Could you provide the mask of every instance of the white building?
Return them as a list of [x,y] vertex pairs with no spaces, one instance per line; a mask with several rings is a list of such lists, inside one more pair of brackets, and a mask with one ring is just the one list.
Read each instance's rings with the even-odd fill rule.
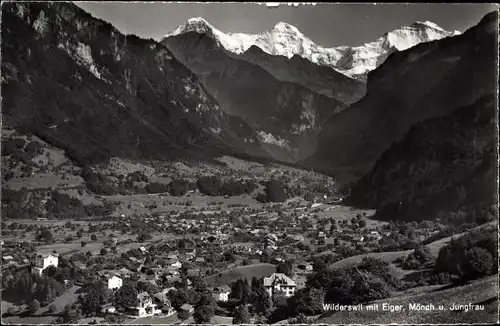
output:
[[142,292],[137,296],[138,300],[138,304],[135,308],[135,314],[139,317],[145,317],[152,316],[156,314],[160,314],[161,310],[156,309],[156,304],[154,304],[152,299],[147,292]]
[[290,297],[294,295],[296,287],[296,283],[290,278],[283,273],[273,273],[270,277],[264,278],[264,286],[268,292],[271,297],[275,294],[281,291],[286,297]]
[[51,266],[57,267],[59,258],[58,254],[56,254],[50,253],[52,254],[44,255],[38,255],[36,258],[35,263],[33,267],[33,272],[37,273],[41,275],[43,271],[47,268]]
[[214,289],[213,295],[214,299],[218,301],[227,302],[229,299],[229,295],[231,291],[230,287],[226,285],[222,285]]
[[122,287],[123,283],[123,282],[122,278],[119,277],[115,275],[108,279],[108,289],[112,290],[114,289],[118,289]]

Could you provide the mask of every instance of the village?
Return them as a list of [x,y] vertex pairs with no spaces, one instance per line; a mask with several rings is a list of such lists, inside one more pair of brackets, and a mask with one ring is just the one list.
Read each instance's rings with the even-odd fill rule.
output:
[[[217,308],[215,314],[230,321],[234,314],[227,304],[237,296],[238,282],[259,282],[273,301],[278,296],[288,298],[305,286],[307,276],[312,273],[319,257],[327,257],[330,263],[358,254],[380,251],[383,243],[390,243],[399,230],[388,224],[369,219],[371,213],[342,206],[340,200],[334,203],[321,203],[317,197],[312,203],[297,197],[281,203],[269,203],[255,209],[235,204],[224,210],[210,210],[201,207],[196,211],[172,212],[168,216],[156,214],[130,217],[120,214],[116,219],[106,220],[78,221],[59,223],[40,218],[35,224],[24,224],[20,221],[2,222],[2,269],[3,275],[2,290],[4,302],[14,294],[8,309],[2,309],[3,317],[27,314],[34,316],[59,316],[59,322],[80,320],[118,322],[161,320],[164,324],[185,321],[193,318],[196,302],[200,295],[208,297]],[[34,284],[39,277],[55,280],[57,290],[53,293],[48,289],[36,291],[30,302],[14,295],[23,293],[19,279],[28,278],[25,274],[34,275],[27,283]],[[416,228],[412,236],[422,240],[440,232],[431,226]],[[92,306],[88,301],[91,293],[102,293],[107,293]],[[52,303],[69,296],[62,305],[58,307]],[[8,240],[9,236],[16,235],[17,239]]]

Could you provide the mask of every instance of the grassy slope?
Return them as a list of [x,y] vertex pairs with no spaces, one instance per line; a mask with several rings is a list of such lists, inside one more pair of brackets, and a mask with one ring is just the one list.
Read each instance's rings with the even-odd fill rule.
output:
[[255,264],[246,266],[242,266],[238,267],[213,275],[209,276],[204,279],[207,284],[213,284],[217,281],[223,284],[229,285],[233,282],[241,278],[246,278],[249,282],[254,276],[259,277],[267,277],[276,271],[276,267],[271,264],[261,263],[263,264]]
[[[460,287],[427,292],[409,296],[401,296],[373,302],[380,304],[379,311],[336,312],[334,313],[328,312],[318,319],[317,323],[332,324],[340,323],[347,324],[367,324],[412,323],[416,324],[435,323],[482,323],[487,322],[492,323],[498,321],[498,302],[485,303],[485,311],[477,311],[459,312],[448,310],[452,304],[480,304],[497,296],[498,279],[495,275]],[[425,305],[431,303],[435,306],[444,305],[445,310],[441,311],[437,310],[431,311],[409,311],[408,306],[411,303],[420,303]],[[404,310],[400,312],[394,312],[382,311],[381,303],[386,303],[396,305],[402,305]]]
[[[404,257],[411,253],[414,250],[407,250],[403,251],[371,253],[353,256],[336,262],[329,267],[332,268],[342,268],[352,266],[360,263],[363,257],[369,257],[378,258],[390,263],[399,258],[400,257]],[[453,238],[457,238],[463,235],[468,232],[465,232],[441,239],[431,243],[427,245],[431,252],[434,257],[437,258],[440,249],[445,245]],[[492,222],[489,223],[475,228],[471,230],[492,226],[496,223]]]

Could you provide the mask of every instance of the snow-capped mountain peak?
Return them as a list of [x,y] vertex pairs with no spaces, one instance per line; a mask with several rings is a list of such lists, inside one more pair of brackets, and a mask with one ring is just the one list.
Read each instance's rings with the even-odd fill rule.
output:
[[368,72],[374,69],[384,61],[391,52],[405,50],[418,44],[460,34],[459,31],[450,32],[446,31],[433,22],[427,21],[417,21],[409,25],[401,27],[393,31],[386,33],[375,41],[358,46],[341,46],[329,48],[322,47],[304,35],[293,25],[280,21],[271,29],[259,34],[235,33],[225,33],[217,29],[201,17],[190,18],[185,24],[179,25],[173,32],[166,34],[165,38],[189,32],[205,33],[216,40],[218,44],[227,50],[236,54],[240,54],[246,51],[252,46],[256,46],[269,54],[290,57],[297,55],[319,65],[331,67],[348,76],[359,79],[365,79]]
[[167,34],[163,37],[169,37],[191,32],[203,33],[207,33],[211,32],[214,28],[211,24],[201,17],[194,17],[187,20],[186,23],[180,25],[173,31]]
[[294,26],[285,22],[278,22],[273,28],[271,31],[274,32],[291,33],[301,35],[303,34]]

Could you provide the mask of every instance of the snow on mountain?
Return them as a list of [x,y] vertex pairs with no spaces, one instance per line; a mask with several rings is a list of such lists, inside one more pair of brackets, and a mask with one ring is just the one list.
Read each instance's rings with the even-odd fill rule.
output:
[[384,61],[390,53],[407,49],[418,44],[460,34],[459,31],[449,32],[444,30],[434,23],[427,21],[422,22],[418,21],[408,26],[404,26],[391,32],[385,34],[375,41],[359,46],[352,47],[346,46],[327,48],[322,47],[304,35],[294,26],[284,22],[277,23],[272,29],[259,34],[233,33],[225,33],[217,29],[201,17],[189,19],[185,24],[181,24],[173,31],[165,35],[165,38],[189,32],[194,32],[207,34],[216,40],[220,46],[233,53],[240,54],[246,51],[253,45],[257,46],[269,54],[283,56],[290,58],[297,55],[319,65],[331,67],[351,77],[359,79],[365,79],[368,72],[374,69]]

